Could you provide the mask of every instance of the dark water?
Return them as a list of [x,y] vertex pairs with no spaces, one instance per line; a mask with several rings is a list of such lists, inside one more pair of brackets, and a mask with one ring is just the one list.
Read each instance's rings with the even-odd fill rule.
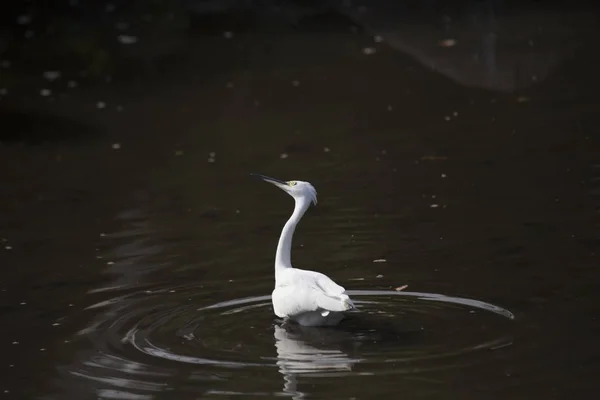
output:
[[[381,6],[360,10],[336,9],[286,21],[278,8],[254,17],[224,13],[218,18],[175,11],[173,20],[186,16],[185,28],[139,30],[139,47],[116,54],[99,45],[108,62],[82,75],[72,60],[39,55],[11,35],[0,58],[11,62],[0,71],[0,118],[0,256],[1,334],[0,390],[7,399],[79,399],[322,398],[333,399],[503,399],[594,398],[600,369],[598,272],[600,188],[600,141],[598,137],[598,36],[587,9],[498,7],[499,2],[482,2],[496,7],[413,10],[414,19]],[[274,319],[269,296],[273,286],[273,260],[278,234],[292,208],[292,200],[274,188],[248,176],[252,172],[310,181],[319,192],[319,206],[310,209],[295,234],[293,264],[325,273],[350,290],[360,309],[335,329],[304,328]],[[483,45],[487,66],[473,66],[472,55]],[[61,77],[51,82],[42,76],[47,70],[61,70]],[[529,44],[532,25],[544,49]],[[491,26],[498,31],[493,48],[485,38]],[[536,78],[523,80],[523,58]],[[37,35],[31,42],[43,49],[45,36]]]

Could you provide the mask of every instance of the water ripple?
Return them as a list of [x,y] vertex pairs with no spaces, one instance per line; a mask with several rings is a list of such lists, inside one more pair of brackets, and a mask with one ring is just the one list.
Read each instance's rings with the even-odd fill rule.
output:
[[[88,312],[104,310],[87,328],[79,331],[79,340],[90,340],[97,351],[68,370],[72,378],[94,381],[97,398],[154,398],[154,393],[172,390],[173,381],[186,380],[185,390],[195,394],[215,395],[231,395],[231,382],[251,375],[253,380],[239,386],[237,394],[247,394],[302,396],[297,387],[297,379],[340,378],[380,375],[419,374],[425,371],[463,367],[486,361],[485,356],[475,356],[483,350],[501,349],[512,344],[511,329],[514,314],[498,306],[477,300],[427,293],[375,290],[350,292],[359,309],[335,328],[308,328],[274,319],[269,295],[240,297],[213,303],[214,292],[206,285],[142,290],[88,307]],[[278,373],[283,384],[283,392],[272,386]],[[244,284],[247,289],[256,293],[256,284]]]

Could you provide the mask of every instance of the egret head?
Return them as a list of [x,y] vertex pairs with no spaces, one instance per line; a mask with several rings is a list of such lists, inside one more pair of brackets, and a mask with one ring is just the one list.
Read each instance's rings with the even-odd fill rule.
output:
[[265,181],[270,183],[278,187],[293,197],[296,201],[301,200],[306,200],[316,205],[317,203],[317,193],[315,188],[308,182],[295,180],[289,181],[284,181],[258,174],[251,174],[258,177]]

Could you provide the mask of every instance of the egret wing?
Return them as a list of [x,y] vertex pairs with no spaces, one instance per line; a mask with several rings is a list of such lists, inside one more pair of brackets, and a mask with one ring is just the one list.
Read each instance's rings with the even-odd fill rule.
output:
[[337,284],[325,275],[314,271],[301,270],[295,269],[280,277],[280,285],[276,286],[272,296],[275,314],[281,317],[287,317],[296,315],[307,312],[323,310],[332,311],[345,311],[354,307],[343,287]]
[[319,309],[323,309],[329,311],[339,311],[337,312],[345,311],[352,307],[344,300],[349,299],[347,295],[333,296],[329,296],[322,292],[315,295],[315,302]]
[[[317,280],[318,284],[328,298],[335,299],[338,303],[338,307],[343,307],[341,311],[343,311],[350,309],[355,307],[353,303],[349,297],[345,292],[345,288],[337,284],[332,280],[328,277],[322,274],[318,274],[320,275]],[[320,307],[327,309],[331,311],[340,311],[336,308]]]
[[349,298],[345,293],[345,288],[335,283],[335,282],[325,275],[320,273],[314,273],[314,280],[318,289],[314,291],[319,293],[315,295],[315,300],[319,308],[331,311],[344,311],[353,307],[353,305]]
[[285,285],[276,287],[272,294],[272,298],[275,314],[280,317],[287,317],[297,315],[304,312],[315,311],[319,308],[312,290],[310,290],[310,287],[305,285]]
[[329,296],[318,285],[312,286],[305,285],[297,286],[281,286],[276,288],[273,292],[272,297],[275,314],[281,318],[293,316],[307,312],[323,310],[332,311],[344,311],[350,308],[347,302],[349,297],[345,294]]
[[345,288],[337,284],[327,276],[323,274],[319,274],[316,279],[317,284],[321,289],[324,293],[330,296],[338,296],[345,293]]

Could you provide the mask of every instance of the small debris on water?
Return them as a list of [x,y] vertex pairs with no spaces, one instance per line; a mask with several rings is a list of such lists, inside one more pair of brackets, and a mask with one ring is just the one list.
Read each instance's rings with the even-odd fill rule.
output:
[[380,274],[375,277],[378,279],[385,277],[384,276]]
[[104,109],[106,107],[106,103],[102,101],[98,101],[96,104],[97,108],[100,109]]
[[440,206],[437,204],[432,204],[431,203],[430,208],[437,208]]
[[384,263],[388,260],[384,259],[377,259],[373,260],[373,263]]
[[44,97],[50,96],[51,94],[51,90],[49,89],[41,89],[40,91],[40,95]]
[[351,278],[347,280],[351,281],[363,281],[366,279],[364,278]]
[[377,43],[379,43],[383,42],[383,37],[379,35],[375,35],[377,36],[374,36],[373,40]]
[[288,158],[288,154],[286,153],[281,153],[280,156],[281,159],[286,159]]
[[371,55],[376,53],[376,49],[372,47],[365,47],[367,48],[363,48],[362,53],[366,55]]
[[409,286],[407,285],[404,285],[397,287],[393,290],[397,291],[401,291],[407,288]]
[[324,153],[325,151],[326,153],[330,152],[330,148],[328,147],[324,147],[323,151],[324,149]]
[[448,38],[440,41],[439,44],[440,47],[452,47],[456,45],[457,43],[458,42],[454,39],[452,38]]
[[441,174],[441,178],[446,178],[447,176],[447,174],[443,173]]
[[43,77],[47,80],[49,81],[53,81],[59,78],[60,78],[61,74],[60,71],[54,71],[50,70],[52,71],[46,71],[43,73]]
[[113,148],[111,149],[117,150],[121,149],[121,144],[119,143],[113,143],[111,147]]
[[135,44],[138,40],[137,36],[127,35],[122,34],[117,37],[118,41],[122,44],[127,45]]
[[27,25],[31,23],[32,19],[33,18],[29,15],[26,14],[18,16],[16,22],[20,25]]

